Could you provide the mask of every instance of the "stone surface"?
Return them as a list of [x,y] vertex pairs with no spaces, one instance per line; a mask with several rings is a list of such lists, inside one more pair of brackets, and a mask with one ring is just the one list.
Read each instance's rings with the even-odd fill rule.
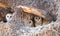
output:
[[[59,16],[60,16],[60,14],[58,14],[57,21],[56,22],[52,22],[46,25],[42,25],[42,26],[39,25],[39,26],[36,27],[30,27],[30,24],[32,24],[34,22],[28,23],[31,20],[31,17],[33,18],[34,15],[33,16],[30,16],[30,14],[26,15],[27,13],[20,12],[20,13],[19,12],[15,12],[12,16],[14,16],[12,17],[13,19],[10,22],[6,22],[6,23],[0,22],[0,36],[60,36],[60,17]],[[29,24],[29,26],[24,26],[27,25],[27,23]],[[37,21],[40,20],[38,16],[38,18]],[[58,10],[58,13],[60,13],[60,11]],[[25,22],[26,24],[22,23]],[[27,0],[29,4],[29,1]],[[22,2],[21,4],[23,4]],[[26,17],[27,15],[28,17]],[[24,17],[23,19],[22,17]],[[29,18],[27,19],[27,18]],[[26,21],[28,21],[26,22]],[[4,0],[3,0],[4,1]],[[25,1],[25,0],[24,1]],[[32,0],[33,1],[33,0]],[[6,1],[5,1],[6,2]],[[12,1],[13,2],[13,1]],[[9,3],[10,3],[10,2]],[[15,5],[15,4],[14,4]],[[58,4],[59,5],[59,4]],[[60,8],[59,8],[60,9]],[[36,16],[37,17],[37,16]],[[23,20],[24,20],[24,21]],[[36,21],[36,20],[35,20]],[[23,21],[23,22],[22,21]],[[37,22],[36,22],[37,23]],[[40,23],[40,22],[39,22]]]

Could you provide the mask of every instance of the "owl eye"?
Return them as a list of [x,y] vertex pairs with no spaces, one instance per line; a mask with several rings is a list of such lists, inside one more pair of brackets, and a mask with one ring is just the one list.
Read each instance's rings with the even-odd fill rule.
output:
[[28,22],[31,23],[31,21]]
[[36,16],[35,19],[38,19]]

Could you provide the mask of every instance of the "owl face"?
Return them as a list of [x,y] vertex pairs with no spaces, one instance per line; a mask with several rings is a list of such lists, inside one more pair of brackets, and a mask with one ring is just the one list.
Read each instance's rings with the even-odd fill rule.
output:
[[6,17],[7,22],[11,21],[12,19],[12,14],[7,14]]

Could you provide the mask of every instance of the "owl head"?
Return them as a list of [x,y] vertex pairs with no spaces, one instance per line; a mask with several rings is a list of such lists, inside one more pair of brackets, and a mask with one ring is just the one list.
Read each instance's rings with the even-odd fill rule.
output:
[[11,15],[13,14],[8,13],[6,16],[6,21],[9,22],[11,21],[13,16]]

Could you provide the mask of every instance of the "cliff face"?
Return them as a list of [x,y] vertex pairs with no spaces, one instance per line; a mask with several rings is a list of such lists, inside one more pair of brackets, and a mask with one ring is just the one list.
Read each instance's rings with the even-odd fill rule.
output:
[[[26,6],[30,8],[34,8],[38,9],[40,12],[40,9],[44,10],[46,12],[42,12],[43,15],[47,17],[41,18],[42,16],[42,14],[40,18],[40,15],[36,16],[36,13],[37,12],[33,11],[34,13],[31,14],[34,14],[35,13],[35,15],[33,15],[25,14],[27,18],[29,17],[33,17],[29,19],[29,22],[27,21],[27,23],[25,21],[28,19],[23,18],[26,20],[23,22],[27,24],[28,23],[30,22],[32,25],[32,23],[35,24],[47,24],[51,22],[51,21],[55,21],[57,18],[56,19],[57,15],[56,13],[57,9],[57,5],[56,7],[57,4],[53,1],[55,0],[37,0],[39,1],[35,0],[17,0],[19,1],[15,0],[0,0],[0,1],[4,2],[10,6],[11,6],[14,10],[16,6],[21,5]],[[20,13],[19,9],[18,11],[16,10],[17,13],[19,11]],[[42,23],[42,18],[43,20],[44,23]],[[24,12],[23,14],[22,18],[24,16]],[[38,12],[37,14],[39,14]],[[35,10],[36,9],[34,9],[34,10]],[[28,12],[27,11],[27,13],[28,13]],[[30,16],[27,16],[28,15]],[[36,18],[35,19],[35,17],[36,17]],[[34,20],[31,20],[32,19]],[[47,22],[47,20],[48,20],[48,21]],[[38,22],[37,23],[37,21],[38,21]],[[40,23],[40,21],[41,21],[41,22]],[[45,23],[45,21],[46,21],[46,22]]]
[[[9,5],[16,11],[12,14],[12,20],[10,22],[6,22],[6,23],[0,22],[0,36],[60,36],[60,6],[59,6],[60,4],[57,3],[59,7],[58,9],[58,11],[57,11],[57,7],[56,4],[55,4],[56,2],[54,2],[53,0],[39,0],[37,1],[37,0],[19,0],[17,1],[17,0],[0,0],[1,1],[6,3]],[[55,22],[51,22],[50,24],[49,21],[46,20],[43,20],[43,23],[42,23],[42,17],[36,16],[37,15],[29,14],[29,13],[26,13],[23,10],[19,8],[15,8],[16,6],[18,6],[18,5],[23,5],[23,6],[26,6],[30,8],[31,7],[31,8],[37,8],[37,9],[41,9],[46,11],[49,12],[49,11],[52,12],[51,14],[54,13],[54,14],[57,12],[58,13],[57,20]],[[36,27],[31,27],[31,26],[36,26]],[[9,15],[8,17],[11,16]],[[44,14],[46,14],[46,12]],[[42,24],[44,24],[43,26]],[[5,12],[4,13],[5,13]],[[9,13],[8,13],[9,14]],[[48,14],[47,14],[48,15]],[[55,16],[55,15],[54,15]],[[54,17],[55,18],[55,17]],[[49,24],[48,24],[49,23]],[[41,25],[42,25],[42,26]]]

